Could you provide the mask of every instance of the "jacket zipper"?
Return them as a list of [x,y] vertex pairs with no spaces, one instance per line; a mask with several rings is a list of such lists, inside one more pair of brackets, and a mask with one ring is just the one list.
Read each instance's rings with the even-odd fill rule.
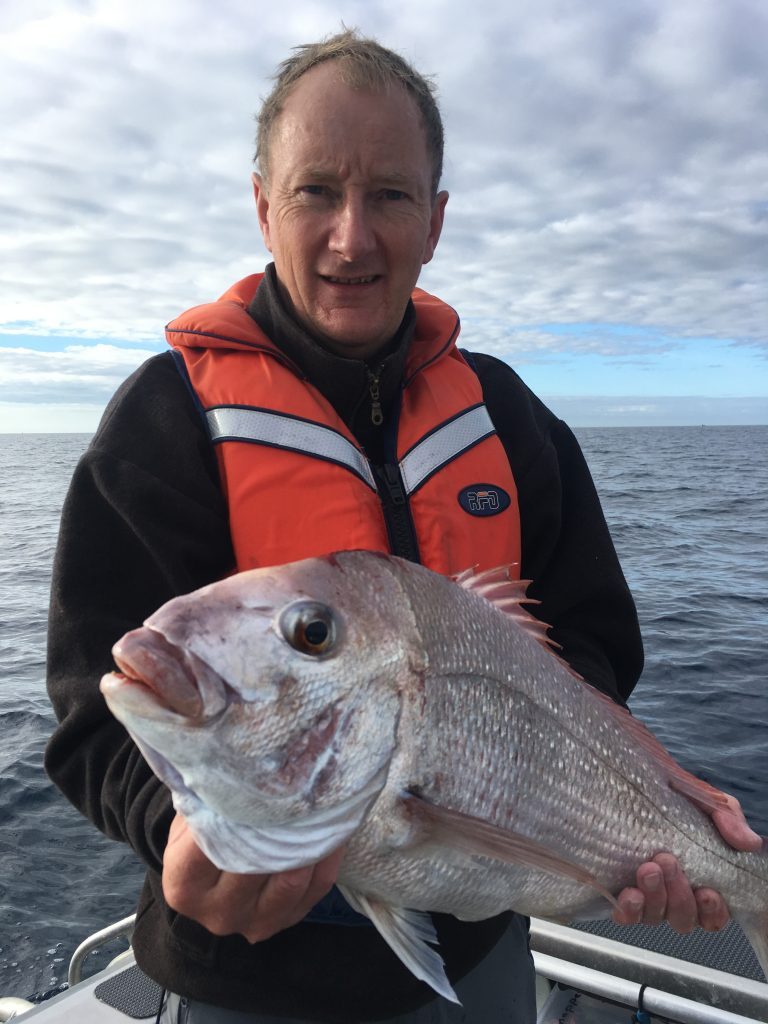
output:
[[421,562],[415,528],[408,499],[397,464],[388,463],[381,466],[373,466],[377,482],[391,553],[398,556],[417,563]]
[[[382,465],[372,465],[384,517],[390,549],[393,554],[418,563],[420,559],[417,538],[409,503],[396,457],[396,443],[394,439],[396,432],[396,420],[385,428],[385,457],[393,458]],[[375,373],[367,366],[368,388],[371,402],[370,413],[372,425],[380,427],[385,423],[380,398],[380,382],[381,366]]]

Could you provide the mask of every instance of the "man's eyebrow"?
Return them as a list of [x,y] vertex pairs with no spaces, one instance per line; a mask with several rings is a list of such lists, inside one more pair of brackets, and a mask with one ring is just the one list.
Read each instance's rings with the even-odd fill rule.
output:
[[[417,183],[413,175],[409,175],[398,171],[393,170],[379,173],[372,178],[372,183],[378,187],[398,187],[403,186],[413,189]],[[337,170],[318,166],[305,168],[295,174],[298,179],[317,182],[336,182],[340,177]]]
[[414,177],[400,172],[395,171],[386,173],[377,176],[376,180],[392,184],[408,185],[411,186],[414,184]]
[[330,169],[319,167],[310,167],[304,169],[299,173],[298,177],[310,178],[317,180],[325,180],[334,179],[338,176],[336,172]]

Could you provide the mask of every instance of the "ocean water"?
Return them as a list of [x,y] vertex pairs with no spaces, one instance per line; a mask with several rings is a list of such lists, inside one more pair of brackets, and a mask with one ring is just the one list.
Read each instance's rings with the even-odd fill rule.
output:
[[[768,427],[588,429],[576,431],[591,467],[624,569],[637,601],[646,645],[646,668],[632,701],[634,712],[645,720],[686,768],[738,796],[755,828],[768,835],[768,560],[764,554],[768,532]],[[0,995],[37,996],[62,984],[75,945],[93,931],[132,912],[143,873],[134,855],[124,846],[106,840],[68,805],[43,775],[42,754],[54,721],[44,688],[44,651],[49,580],[61,506],[74,465],[89,440],[86,435],[0,435],[0,667]]]

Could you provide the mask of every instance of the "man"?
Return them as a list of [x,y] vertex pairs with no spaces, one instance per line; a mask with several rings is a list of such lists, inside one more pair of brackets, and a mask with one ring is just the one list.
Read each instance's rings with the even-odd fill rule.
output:
[[[441,572],[517,559],[565,656],[586,679],[619,701],[627,698],[640,672],[642,658],[636,618],[586,467],[571,433],[544,408],[507,366],[489,357],[458,355],[456,314],[437,300],[413,291],[422,265],[433,257],[449,196],[439,189],[443,129],[429,85],[398,56],[347,31],[285,62],[261,114],[254,190],[260,228],[275,261],[264,274],[237,284],[221,301],[189,311],[168,327],[173,353],[150,360],[118,391],[78,469],[65,507],[52,593],[49,674],[51,695],[61,723],[47,750],[48,771],[70,799],[108,835],[128,841],[149,867],[133,943],[140,966],[170,992],[163,1020],[184,1021],[499,1021],[529,1024],[535,1017],[526,921],[513,914],[470,924],[436,914],[442,954],[464,1008],[453,1007],[411,976],[373,931],[331,890],[344,850],[313,867],[269,876],[239,876],[220,871],[204,856],[134,745],[106,710],[97,689],[112,644],[164,601],[231,572],[346,547],[373,547],[421,560]],[[638,870],[638,885],[619,896],[624,922],[665,919],[681,929],[724,925],[728,910],[714,891],[692,892],[672,857],[663,854]],[[398,465],[413,442],[484,407],[496,430],[481,432],[439,464],[425,486],[409,494]],[[508,501],[495,517],[476,517],[457,500],[456,482],[488,481]],[[756,843],[737,810],[720,816],[723,833],[743,849]],[[361,458],[370,469],[375,490],[354,471]],[[323,447],[330,435],[347,455],[335,456]]]

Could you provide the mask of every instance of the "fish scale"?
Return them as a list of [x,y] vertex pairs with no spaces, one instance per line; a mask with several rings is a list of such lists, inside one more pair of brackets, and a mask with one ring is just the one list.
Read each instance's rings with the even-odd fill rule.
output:
[[[124,674],[105,676],[101,686],[110,707],[132,734],[154,771],[168,784],[202,851],[224,871],[268,873],[313,863],[347,842],[338,882],[353,907],[367,914],[406,966],[448,999],[456,999],[433,945],[436,938],[427,911],[440,911],[473,921],[507,910],[553,919],[608,916],[614,895],[633,882],[637,866],[662,851],[675,853],[693,886],[711,886],[723,894],[768,975],[768,855],[735,852],[722,841],[707,812],[723,806],[724,796],[682,770],[645,728],[575,675],[545,644],[545,627],[522,610],[525,586],[501,569],[449,580],[408,561],[369,552],[346,552],[241,574],[170,602],[114,648]],[[164,671],[155,679],[148,667],[161,661]],[[190,678],[198,678],[199,699],[190,693]]]

